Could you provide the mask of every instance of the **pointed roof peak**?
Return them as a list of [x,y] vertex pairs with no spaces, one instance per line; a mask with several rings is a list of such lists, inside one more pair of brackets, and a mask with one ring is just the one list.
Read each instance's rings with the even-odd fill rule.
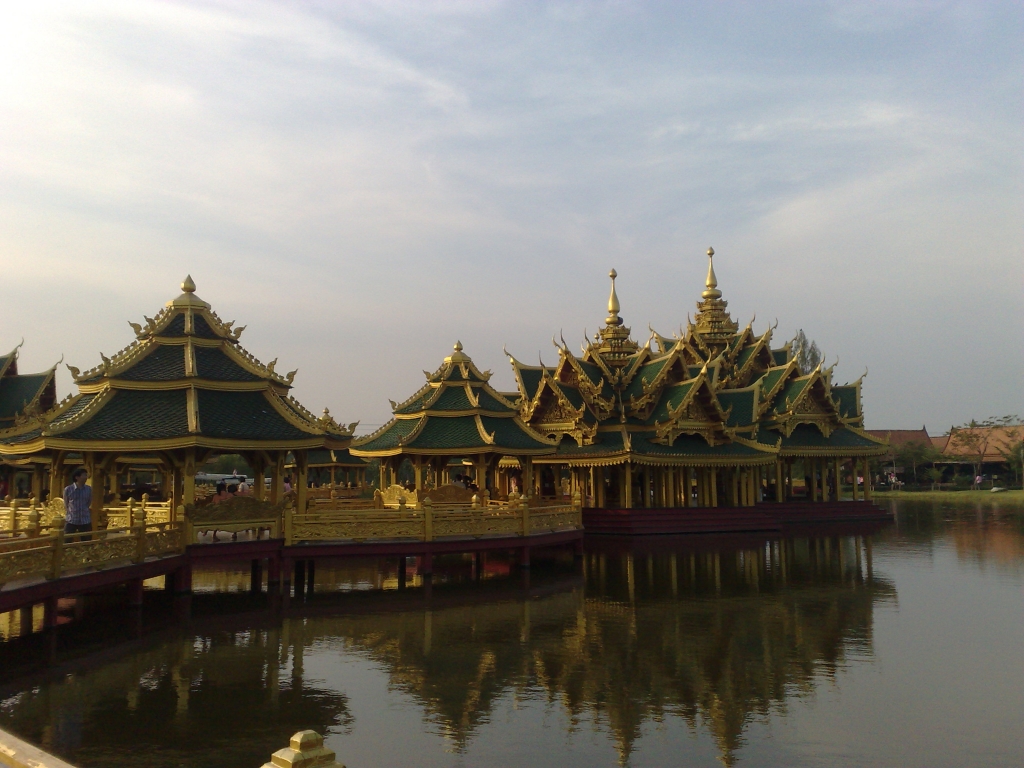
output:
[[453,348],[453,353],[449,356],[445,358],[445,362],[456,363],[465,363],[471,361],[468,355],[463,352],[463,348],[461,341],[457,341]]
[[180,285],[182,293],[179,297],[167,303],[167,307],[192,307],[209,309],[210,305],[195,295],[196,285],[190,275],[187,275]]
[[606,319],[606,324],[610,326],[615,326],[622,325],[623,321],[618,315],[621,307],[616,293],[615,282],[618,274],[614,268],[608,273],[611,280],[611,289],[608,302],[608,309],[609,315]]
[[707,253],[709,260],[709,266],[706,281],[706,290],[702,293],[702,297],[706,299],[716,299],[721,297],[722,293],[717,288],[717,277],[714,271],[713,264],[714,249],[709,246]]

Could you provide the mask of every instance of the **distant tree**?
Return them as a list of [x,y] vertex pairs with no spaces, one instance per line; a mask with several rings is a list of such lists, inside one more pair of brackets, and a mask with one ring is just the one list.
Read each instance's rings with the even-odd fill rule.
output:
[[926,470],[926,474],[931,482],[931,489],[935,491],[935,485],[941,483],[943,475],[943,470],[939,467],[932,466]]
[[999,449],[1000,454],[1003,456],[1010,468],[1014,473],[1015,481],[1015,485],[1021,485],[1021,478],[1024,473],[1024,433],[1018,431],[1016,440],[1008,445],[1005,449]]
[[911,478],[914,483],[918,483],[918,467],[933,463],[938,457],[939,453],[932,445],[914,441],[909,441],[896,449],[894,453],[895,460],[905,467],[910,464],[912,471]]
[[977,487],[977,479],[981,474],[982,465],[987,451],[993,428],[1011,429],[1021,425],[1020,417],[1016,415],[1008,415],[1000,417],[994,417],[981,421],[972,420],[964,424],[951,429],[948,446],[951,453],[960,457],[971,464],[974,470],[971,483]]
[[815,369],[818,365],[822,358],[822,353],[816,342],[808,340],[804,331],[800,329],[794,338],[790,342],[794,357],[802,374],[806,375]]

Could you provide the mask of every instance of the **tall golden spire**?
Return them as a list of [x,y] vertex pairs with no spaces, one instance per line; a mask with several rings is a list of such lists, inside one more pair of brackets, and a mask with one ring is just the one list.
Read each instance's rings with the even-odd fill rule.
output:
[[714,249],[709,247],[707,252],[709,263],[705,289],[702,293],[702,299],[698,304],[698,311],[690,328],[699,335],[711,354],[716,354],[726,347],[738,330],[738,324],[732,320],[726,308],[728,303],[722,299],[722,293],[718,288],[717,278],[713,265]]
[[717,288],[717,278],[714,271],[713,263],[714,249],[709,246],[707,253],[709,260],[709,266],[706,281],[706,290],[702,293],[702,297],[706,299],[713,299],[720,298],[722,294]]
[[617,326],[623,323],[622,319],[618,316],[620,309],[620,304],[616,293],[615,284],[615,280],[617,276],[617,270],[613,269],[608,273],[611,280],[611,290],[608,302],[608,309],[609,315],[606,319],[606,324],[610,326]]
[[624,322],[619,315],[620,305],[616,290],[615,281],[617,277],[617,271],[613,269],[608,273],[611,280],[611,289],[607,305],[608,315],[605,321],[605,326],[594,339],[600,342],[590,348],[596,353],[599,353],[608,365],[615,367],[625,365],[628,360],[639,348],[638,344],[630,338],[630,329],[624,326]]

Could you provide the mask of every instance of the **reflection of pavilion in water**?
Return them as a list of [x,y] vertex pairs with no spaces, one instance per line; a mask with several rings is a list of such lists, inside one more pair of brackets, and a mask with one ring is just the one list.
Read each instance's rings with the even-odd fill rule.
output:
[[540,600],[368,617],[310,619],[304,629],[310,636],[341,635],[388,670],[393,685],[420,702],[458,748],[464,746],[499,698],[512,691],[521,697],[538,687],[565,707],[574,726],[586,716],[607,723],[625,763],[645,723],[677,714],[694,727],[704,722],[717,741],[725,764],[733,764],[747,722],[785,704],[786,697],[809,691],[817,674],[833,675],[848,653],[870,655],[873,603],[896,595],[892,584],[873,575],[868,544],[856,538],[760,542],[749,549],[697,552],[666,552],[642,556],[591,553],[586,560],[586,589]]
[[400,605],[383,596],[360,598],[365,615],[327,615],[338,603],[305,606],[303,617],[197,618],[195,631],[178,634],[155,650],[133,653],[119,662],[82,662],[83,672],[65,680],[63,675],[5,702],[0,724],[86,766],[118,764],[129,745],[152,745],[157,763],[198,765],[256,764],[295,729],[327,731],[350,722],[345,695],[303,678],[303,660],[345,640],[344,647],[378,663],[396,689],[417,702],[457,749],[465,746],[503,698],[543,696],[565,708],[572,727],[591,719],[611,731],[622,761],[628,760],[646,724],[677,715],[695,729],[704,725],[718,742],[724,764],[733,764],[747,723],[784,707],[786,699],[811,690],[818,675],[833,675],[848,655],[870,655],[874,603],[896,595],[890,582],[873,574],[870,542],[856,537],[767,541],[751,537],[745,542],[709,542],[702,551],[677,546],[645,552],[641,541],[617,551],[611,542],[585,556],[583,588],[577,580],[546,596],[528,599],[514,586],[481,602],[479,595],[450,600],[438,592],[428,609],[408,592]]
[[[276,627],[217,632],[200,635],[179,633],[155,649],[127,654],[118,660],[83,660],[77,673],[60,675],[4,701],[0,714],[0,725],[56,754],[66,755],[82,766],[157,765],[221,768],[226,765],[258,765],[295,731],[311,728],[322,733],[352,721],[344,693],[313,686],[303,680],[302,639],[297,642],[288,633],[300,620]],[[0,690],[0,700],[10,694]]]

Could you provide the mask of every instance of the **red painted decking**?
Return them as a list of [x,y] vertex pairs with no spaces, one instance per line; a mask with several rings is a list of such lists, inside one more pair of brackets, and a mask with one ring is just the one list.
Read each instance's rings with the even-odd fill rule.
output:
[[718,508],[638,509],[621,510],[583,509],[584,528],[587,534],[640,536],[658,534],[734,533],[749,532],[781,532],[785,526],[794,525],[860,521],[875,521],[892,519],[890,514],[873,503],[843,501],[839,502],[814,502],[761,503],[754,507]]

